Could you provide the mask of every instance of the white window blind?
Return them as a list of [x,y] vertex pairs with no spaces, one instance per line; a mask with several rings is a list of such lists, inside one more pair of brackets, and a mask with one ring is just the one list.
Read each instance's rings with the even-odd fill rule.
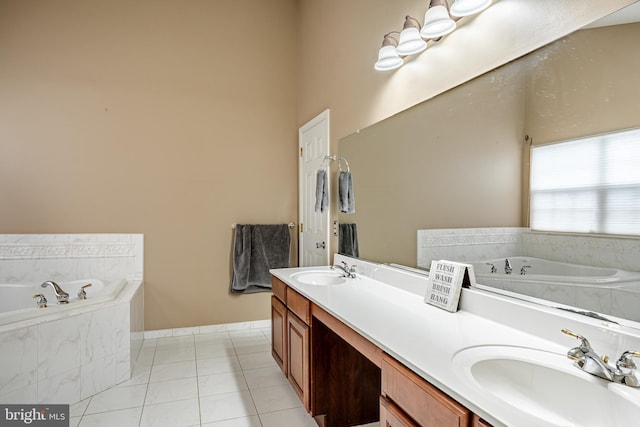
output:
[[533,147],[531,153],[530,208],[531,229],[545,231],[634,235],[640,235],[640,129],[631,130],[595,136],[554,144]]

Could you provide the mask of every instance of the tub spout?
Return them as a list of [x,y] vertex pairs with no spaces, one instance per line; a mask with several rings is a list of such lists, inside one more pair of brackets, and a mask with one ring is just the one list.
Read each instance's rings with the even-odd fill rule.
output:
[[46,281],[40,285],[43,288],[50,286],[53,288],[58,304],[67,304],[69,299],[69,294],[62,290],[58,284],[52,281]]
[[505,272],[508,276],[509,275],[512,273],[512,267],[509,259],[507,257],[505,260]]

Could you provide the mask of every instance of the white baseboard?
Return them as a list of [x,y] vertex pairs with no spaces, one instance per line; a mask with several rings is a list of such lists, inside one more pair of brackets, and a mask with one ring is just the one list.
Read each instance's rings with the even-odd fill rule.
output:
[[170,329],[152,330],[144,332],[144,339],[151,339],[176,336],[193,335],[221,332],[237,331],[242,330],[266,328],[271,326],[271,319],[264,319],[266,320],[261,320],[214,325],[210,325]]

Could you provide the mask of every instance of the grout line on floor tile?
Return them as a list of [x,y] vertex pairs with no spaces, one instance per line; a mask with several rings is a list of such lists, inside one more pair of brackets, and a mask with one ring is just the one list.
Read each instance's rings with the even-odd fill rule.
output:
[[202,413],[201,409],[200,390],[200,380],[198,364],[198,350],[194,337],[195,357],[196,382],[197,395],[198,417],[200,427],[202,424]]

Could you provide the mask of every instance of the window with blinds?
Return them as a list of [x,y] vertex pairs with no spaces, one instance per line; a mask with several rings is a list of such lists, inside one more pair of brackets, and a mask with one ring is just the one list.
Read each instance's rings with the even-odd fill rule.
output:
[[640,235],[640,129],[630,130],[594,136],[565,142],[533,147],[531,153],[530,199],[530,215],[531,229],[545,231],[612,234],[623,235]]

